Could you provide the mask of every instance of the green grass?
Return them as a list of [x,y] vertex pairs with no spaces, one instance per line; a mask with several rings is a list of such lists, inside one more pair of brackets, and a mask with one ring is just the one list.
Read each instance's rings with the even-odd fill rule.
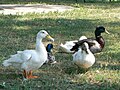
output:
[[[40,78],[31,80],[24,81],[22,80],[22,76],[17,73],[21,73],[12,67],[4,69],[1,65],[0,68],[0,88],[2,89],[13,90],[120,90],[120,34],[120,4],[118,3],[110,4],[104,3],[106,4],[97,3],[91,4],[93,3],[89,3],[85,4],[72,4],[71,5],[79,8],[74,10],[59,13],[59,12],[52,12],[45,14],[46,13],[38,14],[27,14],[22,16],[16,15],[0,15],[0,62],[1,64],[3,60],[8,59],[11,54],[15,54],[17,50],[32,49],[36,48],[35,47],[35,39],[37,32],[41,30],[42,29],[46,29],[50,34],[52,36],[55,38],[55,44],[54,42],[55,48],[54,53],[55,53],[57,64],[51,65],[44,65],[33,73],[41,77]],[[77,69],[77,68],[72,62],[72,54],[57,53],[60,43],[69,40],[79,39],[80,35],[84,35],[88,37],[94,37],[94,31],[96,26],[99,26],[97,25],[102,25],[106,27],[106,29],[112,34],[108,35],[106,34],[102,34],[106,42],[106,44],[104,50],[99,54],[95,55],[96,57],[96,63],[85,73],[81,73],[81,71]],[[5,86],[1,84],[5,82]],[[46,40],[45,43],[47,43]]]

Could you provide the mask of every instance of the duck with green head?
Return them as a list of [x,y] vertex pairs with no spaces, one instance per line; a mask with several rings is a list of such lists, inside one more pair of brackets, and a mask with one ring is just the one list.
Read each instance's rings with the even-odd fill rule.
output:
[[98,53],[102,51],[105,45],[105,41],[101,34],[101,33],[105,33],[104,32],[108,34],[110,33],[105,29],[106,28],[102,26],[98,26],[97,28],[96,26],[95,34],[95,38],[89,38],[81,40],[75,43],[75,44],[71,50],[72,51],[78,51],[79,46],[85,42],[87,42],[89,46],[91,52],[94,53]]
[[53,45],[54,44],[50,43],[46,46],[47,56],[48,54],[47,61],[45,63],[55,64],[56,63],[54,54],[52,53]]

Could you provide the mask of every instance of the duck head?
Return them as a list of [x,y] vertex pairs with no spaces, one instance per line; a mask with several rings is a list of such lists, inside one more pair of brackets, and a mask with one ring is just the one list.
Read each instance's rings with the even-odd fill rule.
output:
[[106,27],[101,26],[97,26],[99,27],[96,27],[95,33],[95,37],[101,36],[101,33],[105,33],[104,32],[108,34],[110,33],[104,28]]
[[37,37],[38,38],[42,38],[40,39],[46,38],[51,39],[49,40],[54,41],[54,39],[46,32],[48,31],[42,30],[38,32]]
[[53,44],[48,44],[46,47],[47,52],[51,52],[51,51],[53,48]]

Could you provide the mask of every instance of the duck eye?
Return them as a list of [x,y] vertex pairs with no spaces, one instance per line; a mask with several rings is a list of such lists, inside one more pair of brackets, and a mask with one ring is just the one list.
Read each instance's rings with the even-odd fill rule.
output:
[[44,34],[46,32],[41,32]]

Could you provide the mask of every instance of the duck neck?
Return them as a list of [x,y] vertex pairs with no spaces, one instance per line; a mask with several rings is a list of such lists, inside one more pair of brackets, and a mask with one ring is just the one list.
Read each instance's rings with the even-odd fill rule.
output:
[[101,48],[104,48],[105,42],[102,36],[97,36],[96,39],[96,41],[100,44]]
[[96,38],[101,36],[101,33],[97,31],[95,31],[95,36]]
[[43,42],[42,44],[42,39],[38,38],[40,39],[36,38],[36,51],[41,51],[42,47],[44,47]]

